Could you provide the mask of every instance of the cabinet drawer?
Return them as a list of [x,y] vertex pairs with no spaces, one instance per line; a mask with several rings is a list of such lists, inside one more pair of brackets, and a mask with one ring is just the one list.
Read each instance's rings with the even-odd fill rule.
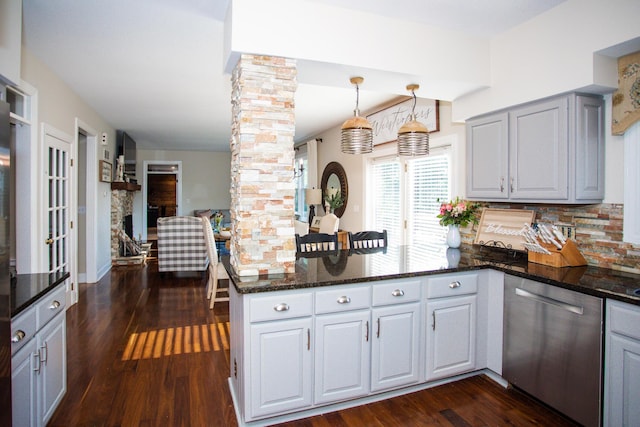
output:
[[316,308],[315,310],[316,314],[328,313],[369,308],[370,302],[371,288],[368,286],[362,286],[358,287],[344,287],[316,292],[315,299]]
[[420,288],[421,280],[417,279],[413,279],[411,280],[398,280],[379,282],[372,284],[372,296],[373,306],[396,304],[417,301],[420,299]]
[[37,317],[36,322],[38,330],[48,323],[54,316],[63,311],[64,311],[66,303],[66,285],[63,283],[56,288],[55,290],[44,296],[41,299],[36,306],[36,313]]
[[477,273],[471,274],[438,276],[428,279],[426,295],[429,299],[434,298],[447,297],[468,294],[473,294],[477,292]]
[[255,322],[275,320],[309,316],[312,314],[312,294],[309,292],[300,294],[286,294],[277,296],[261,297],[252,298],[250,302],[250,321]]
[[632,305],[616,301],[609,300],[609,315],[610,323],[609,328],[611,332],[618,333],[637,340],[640,340],[640,308]]
[[22,313],[16,318],[11,321],[11,354],[15,355],[17,351],[21,349],[27,342],[35,336],[36,330],[36,311],[33,307]]

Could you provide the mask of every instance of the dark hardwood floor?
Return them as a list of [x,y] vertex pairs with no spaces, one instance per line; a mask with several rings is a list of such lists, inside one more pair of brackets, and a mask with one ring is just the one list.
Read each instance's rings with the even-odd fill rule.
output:
[[[229,371],[229,327],[228,305],[220,302],[212,312],[205,297],[205,277],[199,274],[176,276],[158,274],[155,262],[139,268],[115,268],[97,284],[80,284],[79,302],[67,311],[68,369],[68,391],[48,426],[237,426],[227,382]],[[282,426],[506,426],[571,426],[571,422],[515,390],[505,390],[484,376],[473,378],[388,400],[285,424]]]

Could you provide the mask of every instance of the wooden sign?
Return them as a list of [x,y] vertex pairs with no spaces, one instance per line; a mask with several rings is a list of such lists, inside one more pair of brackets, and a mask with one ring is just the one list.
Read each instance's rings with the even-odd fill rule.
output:
[[525,228],[524,223],[531,225],[535,217],[535,212],[531,210],[515,209],[500,209],[484,208],[474,242],[474,244],[497,247],[521,251],[525,251],[523,244],[525,240],[522,233]]

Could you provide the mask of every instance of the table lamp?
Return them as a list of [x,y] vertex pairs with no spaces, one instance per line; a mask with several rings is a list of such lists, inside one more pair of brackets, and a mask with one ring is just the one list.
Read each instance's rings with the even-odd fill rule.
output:
[[311,189],[305,189],[305,197],[306,201],[309,206],[309,224],[311,224],[314,216],[315,216],[315,205],[322,203],[322,190],[313,188]]

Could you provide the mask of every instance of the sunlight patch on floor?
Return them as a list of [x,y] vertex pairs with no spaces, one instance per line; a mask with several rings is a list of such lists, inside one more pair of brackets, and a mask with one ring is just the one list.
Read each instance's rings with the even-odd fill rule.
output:
[[229,350],[229,322],[219,322],[221,323],[204,324],[154,330],[131,334],[128,341],[122,357],[123,361],[158,358],[174,355]]

